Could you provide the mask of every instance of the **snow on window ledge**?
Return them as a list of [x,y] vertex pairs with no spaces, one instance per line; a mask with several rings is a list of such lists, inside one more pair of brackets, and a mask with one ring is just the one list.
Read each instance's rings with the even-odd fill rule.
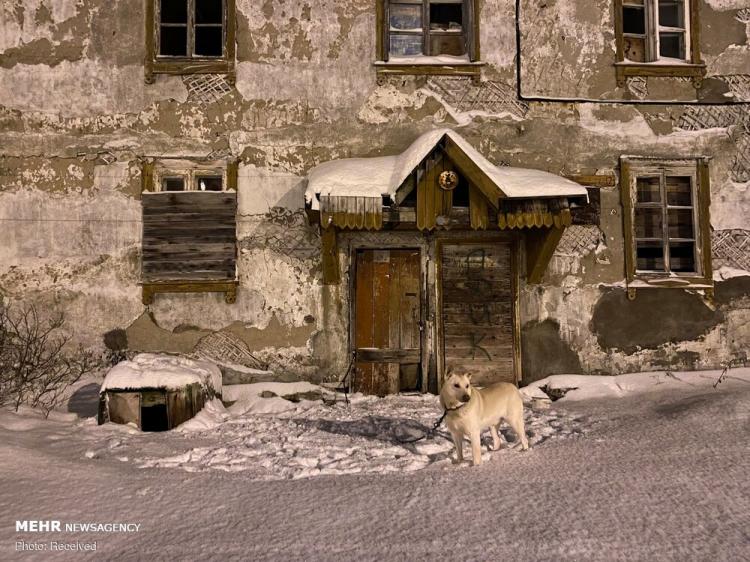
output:
[[485,64],[480,61],[474,62],[470,61],[468,55],[457,56],[449,55],[428,56],[422,55],[414,56],[391,56],[388,61],[377,60],[373,63],[377,66],[389,66],[410,65],[419,66],[423,65],[428,66],[434,65],[443,66],[481,66]]

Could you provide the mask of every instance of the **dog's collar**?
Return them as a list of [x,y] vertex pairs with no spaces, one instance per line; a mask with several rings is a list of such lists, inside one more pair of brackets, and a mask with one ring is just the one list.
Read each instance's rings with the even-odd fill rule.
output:
[[459,405],[453,408],[449,408],[447,407],[445,408],[446,414],[451,411],[455,411],[460,409],[468,404],[468,402],[462,402],[464,403],[459,403]]

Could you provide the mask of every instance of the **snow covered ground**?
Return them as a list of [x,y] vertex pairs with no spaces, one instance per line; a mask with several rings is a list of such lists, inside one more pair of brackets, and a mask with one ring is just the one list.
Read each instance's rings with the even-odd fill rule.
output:
[[[440,414],[436,396],[353,397],[352,404],[302,400],[295,403],[261,392],[288,393],[289,386],[253,385],[233,388],[235,403],[226,409],[216,401],[177,431],[153,434],[57,412],[46,421],[32,411],[0,412],[0,559],[176,559],[373,560],[495,559],[532,560],[741,560],[750,556],[750,495],[746,492],[750,461],[750,369],[733,369],[716,384],[721,373],[645,373],[615,377],[552,377],[528,387],[527,428],[532,449],[524,454],[516,448],[513,433],[507,429],[505,450],[484,453],[487,463],[477,468],[453,465],[444,429],[414,444],[402,442],[425,434]],[[50,519],[66,522],[130,522],[142,524],[138,533],[16,533],[15,520]],[[57,540],[97,542],[97,552],[16,552],[16,541],[48,543]],[[565,397],[549,404],[538,389],[543,387]],[[317,388],[303,384],[293,392],[308,392]]]

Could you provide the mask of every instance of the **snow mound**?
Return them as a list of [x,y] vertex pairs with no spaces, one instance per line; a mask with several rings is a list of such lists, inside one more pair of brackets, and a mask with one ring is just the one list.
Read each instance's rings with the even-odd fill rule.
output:
[[176,428],[179,431],[187,433],[208,430],[216,428],[229,418],[230,416],[220,399],[214,398],[206,403],[202,409],[192,418],[188,420]]
[[211,388],[216,394],[221,394],[222,386],[222,376],[218,367],[214,364],[207,361],[192,359],[180,356],[161,354],[143,353],[137,355],[131,360],[118,363],[107,374],[101,387],[100,392],[112,389],[123,390],[127,389],[150,388],[176,389],[195,383]]
[[709,387],[726,378],[743,380],[750,383],[750,367],[726,370],[679,372],[665,371],[633,373],[611,376],[581,375],[553,375],[534,382],[519,390],[525,401],[550,398],[569,401],[610,397],[619,397],[656,390],[667,390],[688,385]]

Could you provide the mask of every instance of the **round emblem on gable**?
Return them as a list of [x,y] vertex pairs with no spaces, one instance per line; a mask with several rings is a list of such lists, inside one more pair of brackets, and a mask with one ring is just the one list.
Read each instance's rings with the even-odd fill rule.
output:
[[457,174],[453,171],[447,170],[440,173],[438,177],[438,183],[440,188],[447,191],[450,191],[456,188],[459,179]]

